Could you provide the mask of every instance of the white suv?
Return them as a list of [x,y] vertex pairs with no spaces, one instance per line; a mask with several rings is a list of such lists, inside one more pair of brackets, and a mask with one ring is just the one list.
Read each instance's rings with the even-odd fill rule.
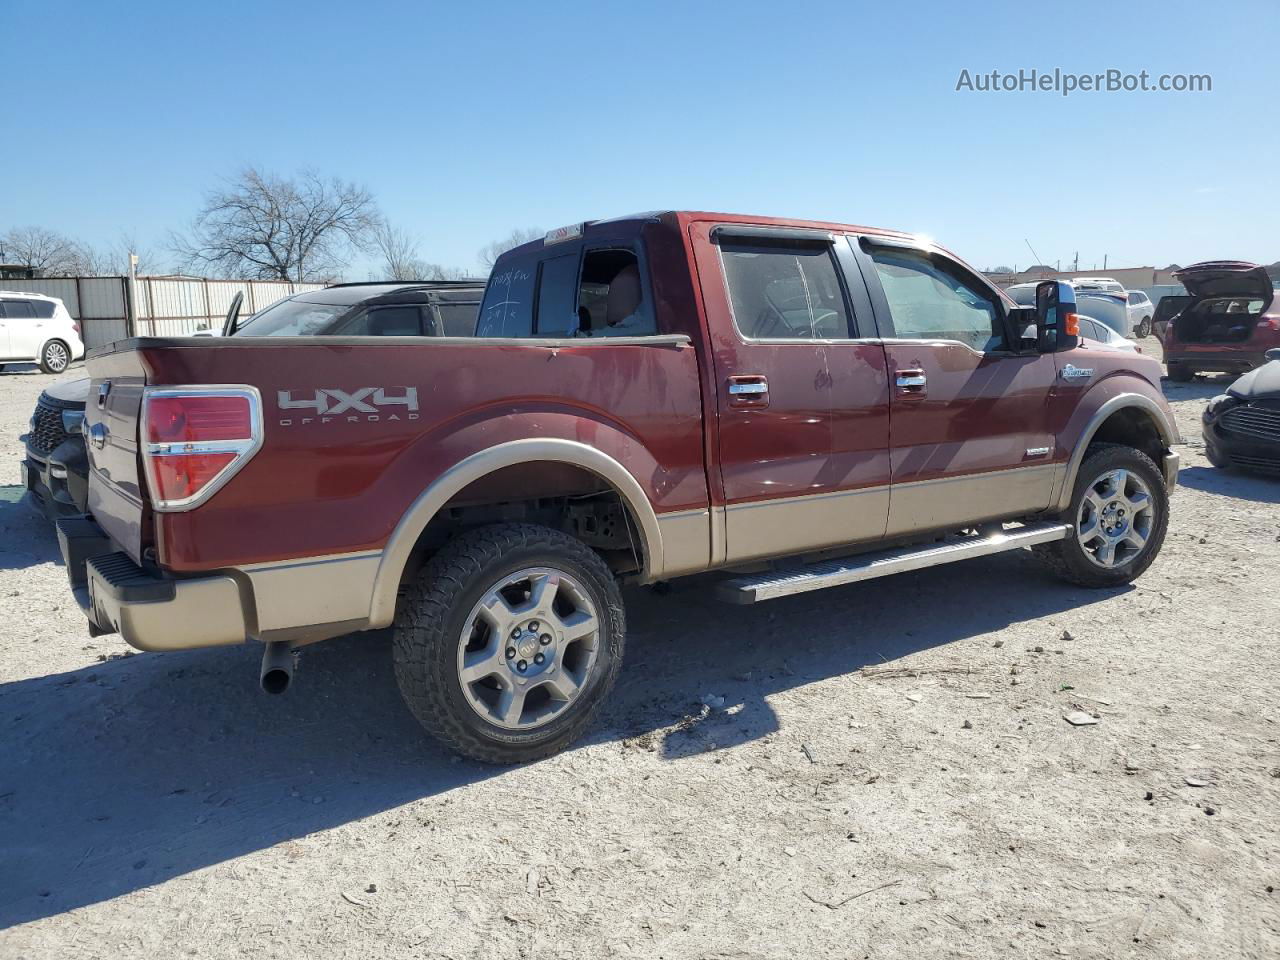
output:
[[39,294],[0,290],[0,370],[7,363],[37,363],[45,373],[62,373],[73,361],[84,357],[85,348],[81,338],[79,324],[74,321],[60,299]]

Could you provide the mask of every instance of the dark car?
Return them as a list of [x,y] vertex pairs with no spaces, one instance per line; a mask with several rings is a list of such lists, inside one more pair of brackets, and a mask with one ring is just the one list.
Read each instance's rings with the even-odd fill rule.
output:
[[235,326],[233,336],[474,336],[484,281],[433,281],[420,282],[340,284],[316,291],[299,294],[277,302]]
[[54,384],[42,392],[30,421],[29,432],[23,436],[25,455],[22,465],[23,479],[35,505],[50,519],[84,513],[87,494],[88,463],[81,428],[90,381],[83,378]]
[[1280,474],[1280,348],[1269,350],[1266,357],[1269,362],[1237,379],[1225,393],[1211,399],[1202,417],[1207,459],[1218,468],[1238,467],[1245,469]]
[[[233,336],[474,336],[484,283],[480,281],[416,282],[342,284],[281,300],[237,325],[239,298],[232,306],[222,330]],[[88,465],[83,437],[80,432],[89,388],[88,378],[56,384],[42,393],[24,439],[26,454],[22,466],[24,481],[34,504],[51,519],[86,513]]]
[[1197,372],[1243,373],[1262,365],[1267,351],[1280,346],[1280,311],[1275,301],[1275,288],[1265,268],[1251,263],[1235,261],[1215,261],[1196,264],[1176,271],[1174,275],[1185,287],[1189,296],[1163,297],[1155,317],[1157,330],[1161,330],[1168,376],[1172,381],[1189,382]]

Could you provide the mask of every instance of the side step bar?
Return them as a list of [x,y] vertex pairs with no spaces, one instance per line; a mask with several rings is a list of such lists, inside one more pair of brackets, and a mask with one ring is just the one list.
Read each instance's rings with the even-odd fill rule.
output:
[[720,599],[739,604],[747,604],[1002,552],[1063,539],[1071,533],[1072,525],[1064,523],[1039,523],[1010,528],[996,533],[959,536],[940,542],[888,550],[809,565],[802,568],[769,572],[722,581],[717,592]]

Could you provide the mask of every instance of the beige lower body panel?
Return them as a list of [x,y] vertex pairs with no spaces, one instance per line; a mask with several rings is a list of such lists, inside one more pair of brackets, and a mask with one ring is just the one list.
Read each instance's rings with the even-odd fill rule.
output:
[[256,627],[261,634],[274,634],[278,631],[323,624],[345,624],[369,619],[373,587],[382,555],[379,550],[359,553],[301,559],[297,561],[263,564],[239,569],[248,580],[256,610]]
[[725,514],[727,563],[809,552],[829,547],[875,539],[883,537],[890,500],[890,487],[877,487],[854,490],[727,505]]
[[712,514],[710,509],[703,508],[657,515],[662,547],[661,578],[673,577],[705,570],[711,565]]
[[1051,503],[1060,468],[1057,464],[1048,463],[978,474],[970,474],[895,485],[892,490],[887,531],[889,537],[920,531],[941,530],[1012,517],[1043,510]]

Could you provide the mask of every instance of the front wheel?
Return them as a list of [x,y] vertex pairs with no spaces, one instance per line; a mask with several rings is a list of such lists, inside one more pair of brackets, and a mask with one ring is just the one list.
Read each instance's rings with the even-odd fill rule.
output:
[[458,536],[433,557],[402,603],[395,628],[394,657],[397,682],[411,711],[428,732],[459,753],[487,762],[514,763],[543,758],[566,747],[581,735],[614,683],[622,661],[625,624],[621,593],[611,572],[600,556],[576,539],[553,529],[529,524],[487,526]]
[[70,364],[70,351],[66,344],[57,340],[52,340],[45,344],[40,356],[39,367],[45,374],[57,374],[65,371]]
[[1136,334],[1139,339],[1144,339],[1150,336],[1152,331],[1152,317],[1144,317],[1140,322],[1137,329]]
[[1162,546],[1168,523],[1168,497],[1162,476],[1150,458],[1136,448],[1100,442],[1091,446],[1079,469],[1070,507],[1064,517],[1074,528],[1067,538],[1035,549],[1055,574],[1077,585],[1089,587],[1114,587],[1133,581],[1150,566]]

